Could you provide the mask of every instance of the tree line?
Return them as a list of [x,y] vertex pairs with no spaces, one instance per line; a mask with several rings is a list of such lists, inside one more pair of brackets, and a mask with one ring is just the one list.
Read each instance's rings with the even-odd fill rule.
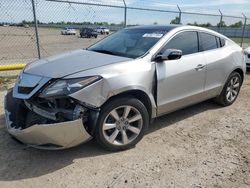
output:
[[[37,19],[37,23],[40,25],[48,25],[46,24],[53,25],[59,25],[57,26],[63,25],[61,26],[68,25],[87,25],[92,26],[90,25],[97,26],[123,26],[124,24],[124,22],[117,23],[101,22],[73,22],[67,21],[51,22],[45,23],[38,20]],[[230,25],[225,25],[227,24],[223,21],[220,22],[215,25],[213,25],[210,23],[209,22],[205,23],[197,23],[196,21],[192,23],[187,23],[187,25],[197,26],[204,27],[215,27],[213,26],[221,27],[225,27],[240,28],[244,25],[242,21],[239,21]],[[34,21],[29,21],[23,20],[22,22],[18,23],[14,23],[0,22],[0,25],[8,24],[9,25],[17,26],[34,25]],[[170,24],[179,24],[180,22],[179,17],[175,17],[174,19],[170,21]],[[156,22],[152,23],[156,25],[158,23]],[[250,24],[246,25],[249,26],[250,26]],[[136,25],[138,24],[133,24]]]
[[[213,25],[210,23],[209,22],[205,23],[198,24],[197,22],[189,23],[187,25],[197,26],[204,27],[211,27],[215,26],[220,27],[225,27],[240,28],[244,26],[242,25],[244,25],[242,21],[239,21],[230,25],[225,25],[227,24],[223,21],[220,22],[215,25]],[[170,24],[179,24],[180,22],[180,21],[179,17],[176,17],[172,20],[171,20]]]
[[[101,22],[68,22],[70,21],[66,22],[65,21],[55,22],[51,22],[45,23],[38,20],[37,19],[37,23],[40,25],[44,25],[42,24],[47,25],[47,24],[52,25],[63,25],[61,26],[66,25],[87,25],[104,26],[123,26],[123,22],[119,23],[115,23]],[[30,25],[34,25],[34,21],[29,21],[23,20],[22,22],[16,23],[12,23],[4,22],[0,23],[1,25],[6,24],[14,26],[21,26]]]

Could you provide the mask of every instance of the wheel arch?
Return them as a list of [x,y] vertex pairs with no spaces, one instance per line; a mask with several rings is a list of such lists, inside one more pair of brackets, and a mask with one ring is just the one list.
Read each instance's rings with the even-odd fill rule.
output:
[[132,89],[134,90],[130,90],[119,93],[109,98],[102,106],[109,102],[109,101],[115,99],[113,98],[126,97],[130,96],[137,99],[143,103],[146,108],[148,112],[149,118],[150,120],[153,116],[154,118],[153,111],[153,106],[149,96],[143,91],[138,89]]
[[221,93],[223,89],[223,88],[227,81],[230,75],[234,72],[235,72],[239,73],[242,78],[242,82],[243,84],[244,76],[244,71],[241,69],[243,68],[237,67],[230,72],[229,73],[225,78],[223,85],[223,87],[221,87],[221,89],[219,93]]
[[231,72],[235,72],[239,73],[242,79],[242,84],[244,79],[245,74],[244,76],[244,72],[241,68],[237,68],[233,71]]
[[[156,108],[154,111],[154,105],[150,99],[150,97],[144,91],[137,89],[133,89],[131,90],[127,90],[112,96],[109,98],[99,107],[100,109],[106,104],[112,100],[122,97],[130,97],[138,99],[139,101],[143,103],[146,108],[147,111],[149,116],[149,121],[151,121],[155,116],[156,118]],[[92,135],[93,135],[96,128],[97,120],[98,119],[100,114],[100,110],[91,110],[90,112],[86,126],[88,127],[88,133]]]

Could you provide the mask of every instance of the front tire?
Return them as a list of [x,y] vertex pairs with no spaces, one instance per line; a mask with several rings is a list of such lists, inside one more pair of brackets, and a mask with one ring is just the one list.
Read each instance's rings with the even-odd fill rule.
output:
[[142,138],[144,134],[148,127],[149,121],[149,117],[148,112],[146,108],[141,101],[137,99],[128,97],[121,98],[116,98],[110,101],[102,107],[98,120],[95,132],[95,137],[98,143],[107,150],[114,151],[126,150],[136,145]]
[[222,106],[228,106],[234,103],[238,96],[238,94],[239,94],[243,79],[241,76],[238,72],[235,72],[231,73],[221,93],[215,100],[216,102]]

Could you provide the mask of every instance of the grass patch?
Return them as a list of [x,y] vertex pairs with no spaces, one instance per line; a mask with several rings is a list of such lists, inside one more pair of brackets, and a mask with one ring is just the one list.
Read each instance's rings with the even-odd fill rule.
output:
[[9,89],[9,86],[14,83],[17,77],[18,76],[0,76],[0,91],[6,90]]
[[[237,43],[241,43],[241,38],[239,37],[232,37],[234,38],[229,38],[232,40]],[[244,38],[243,41],[243,43],[250,43],[250,38]]]

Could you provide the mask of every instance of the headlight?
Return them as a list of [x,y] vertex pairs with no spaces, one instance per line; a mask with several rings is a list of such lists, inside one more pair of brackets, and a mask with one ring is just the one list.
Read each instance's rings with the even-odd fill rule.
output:
[[93,76],[91,77],[80,78],[72,79],[64,79],[58,80],[54,82],[45,88],[39,96],[44,98],[47,97],[58,97],[65,96],[78,91],[83,88],[101,79],[101,77],[99,76]]

